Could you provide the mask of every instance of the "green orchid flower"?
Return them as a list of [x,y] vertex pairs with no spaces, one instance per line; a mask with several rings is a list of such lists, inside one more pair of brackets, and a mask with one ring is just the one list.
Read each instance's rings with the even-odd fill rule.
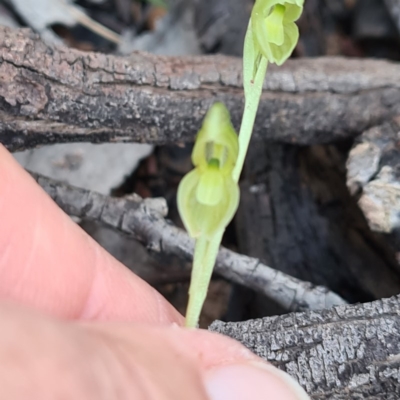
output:
[[202,127],[197,136],[191,159],[196,168],[184,177],[178,189],[178,206],[182,220],[190,236],[196,239],[202,235],[208,238],[212,237],[216,231],[225,228],[232,218],[237,208],[239,200],[239,192],[238,185],[232,180],[232,173],[238,154],[238,142],[237,135],[230,121],[229,112],[222,103],[215,103],[207,113]]
[[239,136],[239,155],[232,174],[234,181],[238,180],[243,167],[251,136],[267,70],[268,63],[274,63],[280,66],[289,58],[299,39],[299,30],[295,23],[302,13],[304,0],[256,0],[253,8],[244,43],[243,60],[243,82],[245,97],[245,106]]
[[195,168],[183,178],[179,186],[177,196],[178,208],[184,225],[190,236],[196,239],[191,280],[189,291],[189,302],[186,315],[186,327],[193,327],[197,325],[202,307],[205,300],[209,284],[223,234],[226,227],[233,217],[238,207],[240,193],[238,185],[232,178],[232,172],[238,156],[238,137],[230,121],[230,116],[228,111],[222,103],[215,103],[208,112],[197,136],[192,155],[192,161]]
[[301,15],[303,8],[304,0],[256,0],[251,16],[251,24],[255,46],[269,62],[281,65],[287,60],[293,51],[299,39],[299,30],[295,23]]

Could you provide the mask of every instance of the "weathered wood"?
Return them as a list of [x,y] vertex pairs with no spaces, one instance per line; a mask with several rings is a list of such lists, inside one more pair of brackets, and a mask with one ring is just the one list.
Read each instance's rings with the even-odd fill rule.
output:
[[365,131],[356,141],[349,155],[347,162],[347,185],[355,197],[369,224],[371,230],[384,234],[397,253],[397,258],[400,262],[400,184],[399,179],[400,163],[399,120],[389,120],[383,124]]
[[397,400],[400,396],[400,297],[392,298],[365,304],[342,306],[329,310],[292,314],[237,323],[214,322],[209,329],[227,335],[241,342],[256,354],[293,376],[315,400],[359,400],[366,399]]
[[369,301],[398,294],[400,290],[400,268],[393,252],[381,235],[371,232],[363,215],[357,205],[357,201],[350,195],[346,187],[345,152],[341,154],[334,146],[315,146],[306,148],[262,142],[250,147],[246,171],[247,181],[243,182],[241,202],[236,219],[240,252],[260,259],[274,268],[297,278],[328,287],[350,302]]
[[[231,111],[235,125],[239,126],[243,105],[243,93],[241,85],[241,60],[233,57],[213,56],[170,58],[138,53],[125,57],[80,52],[62,47],[48,47],[30,30],[16,30],[0,27],[0,142],[13,151],[59,142],[86,141],[97,142],[120,141],[132,141],[152,143],[171,143],[192,141],[209,106],[216,100],[223,101]],[[384,61],[367,61],[336,58],[292,60],[279,69],[272,66],[266,80],[255,129],[256,137],[282,142],[304,144],[333,142],[360,134],[369,127],[380,124],[390,116],[400,115],[400,65]]]

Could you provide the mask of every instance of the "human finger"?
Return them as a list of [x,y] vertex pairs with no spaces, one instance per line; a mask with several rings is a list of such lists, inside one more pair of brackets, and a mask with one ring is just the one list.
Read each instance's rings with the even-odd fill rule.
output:
[[122,400],[126,399],[145,400],[262,400],[266,399],[283,400],[307,400],[307,396],[297,383],[282,372],[262,362],[238,343],[222,336],[199,330],[188,330],[178,327],[156,327],[147,325],[88,322],[82,325],[76,322],[59,321],[10,305],[0,305],[0,385],[4,398],[15,400],[30,398],[44,400],[57,398],[95,400]]
[[69,318],[126,320],[160,323],[182,322],[182,317],[161,295],[117,261],[95,242],[76,224],[67,215],[63,213],[27,172],[22,169],[4,147],[0,146],[0,299],[12,299],[58,316]]

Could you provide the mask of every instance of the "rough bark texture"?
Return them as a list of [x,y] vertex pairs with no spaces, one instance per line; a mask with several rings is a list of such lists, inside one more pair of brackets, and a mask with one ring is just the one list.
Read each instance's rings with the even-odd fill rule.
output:
[[313,399],[357,400],[368,399],[394,400],[400,398],[400,297],[394,297],[389,299],[358,305],[341,306],[330,310],[294,314],[236,323],[214,322],[209,329],[229,336],[241,342],[252,351],[290,374],[303,386]]
[[399,253],[400,249],[400,146],[398,135],[400,120],[395,120],[390,121],[366,131],[358,138],[351,151],[347,163],[347,184],[350,190],[358,199],[358,203],[364,214],[372,230],[385,234],[397,252],[397,257],[400,261]]
[[316,146],[305,148],[263,142],[251,147],[247,158],[246,179],[242,184],[241,203],[236,219],[240,252],[258,258],[272,267],[297,278],[328,287],[350,302],[370,301],[384,297],[390,297],[400,292],[400,268],[392,250],[386,243],[382,236],[371,232],[366,221],[355,200],[350,195],[346,187],[345,158],[334,146]]
[[[149,250],[160,253],[176,255],[186,259],[192,259],[194,247],[194,241],[183,231],[164,219],[167,213],[167,207],[164,199],[149,199],[143,200],[138,196],[126,198],[112,198],[97,193],[63,184],[53,180],[33,174],[37,181],[64,211],[72,216],[101,222],[122,232],[129,234],[146,245]],[[235,253],[221,247],[216,266],[216,272],[228,279],[244,285],[264,294],[278,303],[286,310],[317,309],[328,308],[336,305],[345,303],[340,297],[320,286],[315,286],[274,270],[262,264],[259,260]]]
[[[241,59],[217,56],[170,58],[137,53],[125,58],[46,46],[38,36],[27,30],[16,30],[0,27],[0,142],[13,151],[56,142],[87,141],[97,142],[114,141],[132,141],[152,143],[174,143],[193,140],[207,109],[216,99],[225,102],[232,114],[234,123],[238,127],[243,107],[243,93],[241,85]],[[266,82],[256,123],[255,136],[288,143],[306,144],[331,142],[354,136],[394,115],[400,115],[400,66],[389,62],[322,58],[290,61],[278,69],[271,67]]]

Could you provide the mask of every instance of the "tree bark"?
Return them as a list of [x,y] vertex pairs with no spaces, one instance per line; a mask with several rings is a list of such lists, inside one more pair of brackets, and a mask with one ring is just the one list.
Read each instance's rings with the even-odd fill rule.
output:
[[210,330],[224,334],[241,342],[248,348],[261,357],[287,372],[301,384],[313,399],[356,400],[369,399],[395,400],[400,397],[400,297],[391,298],[364,304],[341,306],[328,310],[300,313],[236,323],[215,322],[211,325]]
[[[174,143],[192,141],[209,106],[216,101],[223,101],[231,111],[235,127],[239,126],[243,105],[241,59],[221,56],[184,57],[180,58],[154,56],[143,53],[135,53],[128,57],[122,57],[82,52],[61,47],[51,47],[44,44],[37,35],[28,30],[16,30],[0,27],[0,140],[9,150],[15,151],[53,143],[83,141],[97,142],[130,141],[153,143]],[[266,80],[255,128],[255,137],[287,143],[308,144],[333,142],[360,134],[369,127],[380,124],[389,117],[400,114],[400,65],[384,61],[367,61],[336,58],[292,60],[279,69],[271,67]]]
[[400,175],[400,149],[398,136],[400,121],[388,121],[381,125],[366,131],[357,138],[347,160],[347,185],[350,191],[356,199],[367,220],[371,230],[382,233],[395,250],[398,261],[400,261],[400,185],[399,181]]

